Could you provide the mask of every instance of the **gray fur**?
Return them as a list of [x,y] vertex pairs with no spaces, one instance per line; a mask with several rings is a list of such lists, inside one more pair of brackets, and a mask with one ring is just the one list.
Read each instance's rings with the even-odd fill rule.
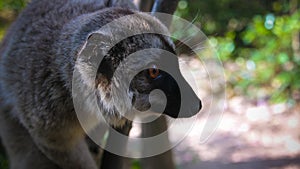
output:
[[[79,123],[74,110],[72,99],[72,77],[76,59],[90,35],[97,32],[102,26],[116,18],[132,14],[134,5],[128,1],[116,0],[33,0],[21,14],[9,31],[0,48],[0,135],[10,158],[10,169],[60,169],[97,169],[96,164],[91,157],[84,139],[85,133]],[[108,98],[99,101],[105,115],[112,125],[121,125],[125,122],[121,117],[119,112],[114,112],[113,107],[119,100],[113,102]],[[149,22],[166,30],[158,21],[148,16],[148,20],[131,20],[124,23],[140,29],[152,29],[144,26]],[[104,86],[104,81],[97,86],[99,94],[110,93]],[[157,45],[164,45],[156,38],[150,38],[146,43]],[[81,80],[88,75],[87,68],[83,68],[84,75]],[[114,81],[105,85],[116,85],[118,81]],[[140,40],[140,44],[145,42]]]

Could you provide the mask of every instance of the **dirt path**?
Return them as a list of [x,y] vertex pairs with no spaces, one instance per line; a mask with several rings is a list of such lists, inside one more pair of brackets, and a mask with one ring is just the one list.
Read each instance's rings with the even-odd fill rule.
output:
[[[271,168],[294,169],[300,169],[300,104],[290,108],[287,104],[270,105],[263,101],[252,103],[242,96],[237,96],[226,100],[225,109],[223,116],[218,126],[218,128],[210,138],[203,143],[199,143],[199,137],[189,136],[180,144],[174,150],[174,155],[179,168],[186,169],[216,169],[220,168],[225,169],[267,169]],[[198,132],[202,131],[201,124],[205,122],[205,118],[201,116],[197,120],[197,124],[193,131]],[[191,67],[200,64],[193,60]],[[207,91],[199,91],[206,97]],[[206,114],[208,110],[204,109],[201,113]],[[201,79],[196,80],[201,82]]]

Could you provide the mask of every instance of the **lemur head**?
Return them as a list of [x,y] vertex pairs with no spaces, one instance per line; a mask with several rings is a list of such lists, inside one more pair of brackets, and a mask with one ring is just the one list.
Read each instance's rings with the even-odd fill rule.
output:
[[[155,18],[146,14],[140,14],[119,19],[117,23],[92,33],[88,39],[84,50],[90,48],[86,51],[94,53],[94,57],[99,60],[95,80],[95,85],[98,105],[104,116],[111,124],[116,125],[125,117],[130,117],[141,114],[144,115],[150,112],[159,114],[160,113],[167,115],[174,118],[190,117],[198,113],[202,106],[200,101],[192,89],[182,76],[179,69],[178,57],[169,57],[166,55],[176,55],[174,45],[170,38],[167,36],[168,32],[166,27]],[[117,37],[127,35],[126,37],[114,42]],[[154,92],[157,89],[163,92],[163,96]],[[167,71],[171,69],[173,73]]]

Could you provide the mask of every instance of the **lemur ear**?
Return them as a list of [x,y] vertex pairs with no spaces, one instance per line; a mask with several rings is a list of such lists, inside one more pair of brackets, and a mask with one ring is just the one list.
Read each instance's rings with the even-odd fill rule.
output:
[[106,78],[106,80],[108,80],[110,82],[113,76],[113,72],[114,74],[113,70],[114,70],[112,62],[110,58],[107,58],[105,57],[100,64],[97,71],[97,76],[99,76],[99,75]]
[[107,54],[110,49],[111,40],[110,36],[104,33],[100,32],[95,32],[87,36],[85,43],[79,53],[76,63],[76,67],[80,74],[83,81],[91,87],[93,87],[94,82],[99,80],[100,76],[102,78],[101,79],[106,81],[110,81],[111,78],[113,73],[111,58]]
[[86,46],[90,48],[86,51],[88,51],[92,54],[90,58],[92,63],[95,67],[97,71],[97,78],[101,77],[102,78],[106,78],[107,81],[110,81],[113,75],[113,67],[111,58],[108,54],[109,49],[110,51],[111,37],[104,32],[97,32],[89,35],[87,39],[87,44]]
[[107,37],[107,35],[105,33],[101,32],[94,32],[90,34],[89,33],[87,40],[89,42],[93,42],[98,43],[105,40]]

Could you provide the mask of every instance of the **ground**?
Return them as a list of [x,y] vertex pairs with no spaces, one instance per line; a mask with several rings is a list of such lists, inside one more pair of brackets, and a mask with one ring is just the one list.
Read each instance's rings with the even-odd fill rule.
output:
[[[285,103],[273,104],[263,101],[253,103],[244,96],[234,96],[225,100],[225,108],[216,129],[209,138],[201,142],[200,137],[194,137],[203,131],[203,125],[206,121],[209,113],[209,108],[205,107],[208,102],[204,100],[204,107],[197,119],[195,127],[182,143],[181,143],[173,150],[175,160],[180,169],[220,169],[218,168],[227,169],[278,169],[300,169],[300,103],[292,106]],[[188,63],[190,67],[197,67],[199,61],[192,59],[188,59]],[[209,92],[201,91],[206,99]],[[196,79],[198,82],[202,79]]]

